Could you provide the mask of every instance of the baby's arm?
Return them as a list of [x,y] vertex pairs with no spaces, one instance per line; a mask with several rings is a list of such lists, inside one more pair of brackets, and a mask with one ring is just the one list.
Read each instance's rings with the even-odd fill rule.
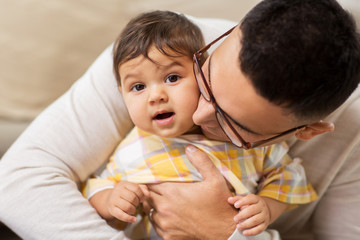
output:
[[250,194],[244,197],[240,196],[230,197],[228,200],[229,203],[233,205],[240,210],[238,214],[233,218],[237,224],[237,229],[243,230],[243,235],[248,236],[256,235],[267,229],[268,225],[277,219],[285,210],[288,206],[288,204],[266,197],[261,197],[254,194]]
[[115,219],[125,222],[136,222],[136,217],[132,216],[136,213],[136,209],[139,204],[144,201],[149,194],[147,187],[145,185],[141,185],[125,181],[121,181],[115,185],[113,189],[106,189],[97,193],[89,199],[92,206],[96,209],[100,216],[106,220],[111,221]]

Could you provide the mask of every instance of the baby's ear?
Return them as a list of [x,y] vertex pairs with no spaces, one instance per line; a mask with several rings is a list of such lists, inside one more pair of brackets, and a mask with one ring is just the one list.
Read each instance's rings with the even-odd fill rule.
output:
[[331,132],[333,131],[335,127],[333,123],[320,121],[319,122],[308,125],[305,127],[297,131],[295,135],[298,139],[306,141],[309,140],[318,135],[323,134],[327,132]]
[[122,89],[120,85],[119,86],[118,84],[118,89],[121,93]]

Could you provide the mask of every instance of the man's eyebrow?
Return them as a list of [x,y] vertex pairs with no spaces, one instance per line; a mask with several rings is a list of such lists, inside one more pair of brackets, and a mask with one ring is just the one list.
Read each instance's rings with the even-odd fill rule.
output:
[[[259,135],[263,135],[259,133],[254,131],[247,127],[241,124],[235,120],[219,106],[217,102],[217,104],[218,106],[227,117],[236,125],[243,130],[244,130],[252,134]],[[209,86],[211,90],[211,83],[210,72],[211,62],[213,54],[212,53],[209,57],[208,72]],[[215,99],[215,96],[214,97]]]
[[259,135],[264,135],[262,134],[261,134],[252,130],[249,128],[239,123],[230,116],[230,115],[223,111],[228,118],[230,118],[233,123],[243,130],[244,130],[252,134]]

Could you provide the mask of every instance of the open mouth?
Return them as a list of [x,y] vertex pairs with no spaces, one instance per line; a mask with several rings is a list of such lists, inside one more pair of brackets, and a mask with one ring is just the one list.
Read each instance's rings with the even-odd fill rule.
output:
[[163,120],[169,118],[170,118],[176,113],[172,112],[168,112],[164,113],[160,113],[155,115],[153,119],[158,120]]

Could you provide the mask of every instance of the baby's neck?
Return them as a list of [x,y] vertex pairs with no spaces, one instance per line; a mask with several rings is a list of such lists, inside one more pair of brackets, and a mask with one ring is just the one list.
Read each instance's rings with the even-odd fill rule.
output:
[[189,128],[189,132],[188,130],[185,134],[202,134],[201,128],[199,126],[195,125],[190,129]]

